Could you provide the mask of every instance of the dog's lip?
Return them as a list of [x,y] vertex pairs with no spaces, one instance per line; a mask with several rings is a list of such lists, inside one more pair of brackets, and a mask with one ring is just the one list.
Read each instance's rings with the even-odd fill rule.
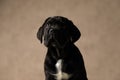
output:
[[66,43],[60,44],[60,42],[58,42],[55,38],[55,42],[53,42],[53,46],[57,46],[59,48],[64,48],[67,43],[67,41],[64,42]]
[[44,41],[44,45],[47,47],[51,46],[56,45],[56,43],[54,39],[52,38],[50,39],[48,40],[50,41]]
[[60,48],[63,46],[59,44],[60,43],[53,39],[49,39],[51,40],[47,42],[44,42],[44,44],[47,48],[48,47],[52,46]]
[[48,47],[52,46],[60,48],[64,48],[68,41],[66,41],[63,43],[62,43],[55,38],[54,36],[50,36],[49,40],[47,42],[45,39],[44,44],[47,48]]

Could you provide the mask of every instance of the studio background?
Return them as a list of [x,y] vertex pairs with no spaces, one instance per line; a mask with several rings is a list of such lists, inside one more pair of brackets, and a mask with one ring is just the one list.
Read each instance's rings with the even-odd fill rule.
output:
[[40,41],[36,38],[36,34],[38,30],[38,29],[43,23],[46,18],[50,16],[55,16],[57,15],[66,17],[71,20],[72,20],[74,24],[78,27],[81,32],[82,36],[81,37],[76,43],[82,54],[83,55],[89,80],[120,80],[120,0],[0,0],[0,80],[44,80],[44,76],[43,63],[45,55],[47,50],[45,46],[39,42]]

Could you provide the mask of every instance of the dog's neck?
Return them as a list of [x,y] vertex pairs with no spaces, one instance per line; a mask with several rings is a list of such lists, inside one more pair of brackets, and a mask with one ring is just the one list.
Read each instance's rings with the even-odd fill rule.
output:
[[64,52],[64,48],[55,48],[58,56],[60,57],[64,57],[62,56]]

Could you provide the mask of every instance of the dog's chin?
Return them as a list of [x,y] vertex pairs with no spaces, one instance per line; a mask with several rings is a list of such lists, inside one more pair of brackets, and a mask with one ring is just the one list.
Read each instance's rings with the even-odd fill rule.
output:
[[66,43],[61,44],[57,42],[53,41],[49,40],[51,41],[45,42],[44,41],[44,45],[47,47],[53,47],[60,48],[64,48],[66,45]]
[[62,45],[54,43],[50,46],[57,48],[62,49],[65,47],[65,45]]

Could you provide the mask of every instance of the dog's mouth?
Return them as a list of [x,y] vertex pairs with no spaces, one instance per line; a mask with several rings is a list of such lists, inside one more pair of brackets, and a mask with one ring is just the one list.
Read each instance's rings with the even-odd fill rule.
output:
[[[54,47],[60,48],[64,48],[68,42],[68,40],[64,40],[56,38],[53,36],[49,36],[51,37],[47,40],[48,41],[44,40],[44,45],[47,47],[53,46]],[[59,36],[58,35],[58,37],[59,37]]]

